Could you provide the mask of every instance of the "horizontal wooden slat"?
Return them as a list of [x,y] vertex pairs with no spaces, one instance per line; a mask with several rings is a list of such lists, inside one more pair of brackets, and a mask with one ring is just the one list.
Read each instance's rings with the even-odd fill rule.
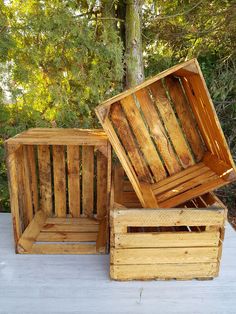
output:
[[110,265],[110,275],[112,279],[119,280],[139,280],[162,279],[192,279],[200,277],[203,278],[209,278],[214,277],[218,275],[218,263],[206,263],[176,264],[170,264],[166,264],[146,265],[135,265],[135,267],[132,265]]
[[34,129],[30,129],[27,131],[20,134],[19,135],[8,140],[9,143],[31,144],[42,145],[61,145],[62,141],[64,145],[106,145],[107,141],[107,137],[104,131],[99,129],[93,129],[89,130],[83,129],[65,129],[53,128],[49,129],[45,128],[36,128]]
[[98,230],[99,225],[94,224],[88,225],[78,224],[45,224],[42,229],[42,231],[51,232],[97,232]]
[[171,232],[149,233],[145,233],[142,232],[138,233],[116,234],[114,236],[114,248],[139,248],[172,247],[193,247],[214,246],[218,246],[220,233],[218,232]]
[[213,179],[217,179],[218,177],[215,173],[210,170],[209,170],[204,173],[200,175],[198,175],[194,178],[177,186],[170,190],[163,193],[164,194],[158,195],[157,196],[158,202],[161,202],[172,197],[176,195],[184,192],[195,187],[213,180]]
[[112,248],[110,254],[111,254],[110,258],[111,264],[123,264],[138,265],[140,264],[175,263],[173,264],[180,263],[186,264],[191,263],[217,262],[218,252],[218,248],[214,247],[198,248],[200,247],[191,248],[148,248],[134,249],[136,248],[128,249],[116,249]]
[[96,254],[96,245],[94,244],[34,244],[30,252],[32,254]]
[[218,188],[227,184],[223,179],[217,177],[210,180],[204,183],[181,194],[175,196],[169,199],[163,201],[159,203],[160,207],[169,208],[177,205],[187,201],[198,196],[207,192],[213,191],[217,185]]
[[70,224],[83,225],[98,225],[99,223],[99,221],[95,219],[91,218],[84,217],[76,218],[69,218],[71,217],[65,218],[60,218],[56,217],[52,218],[50,217],[46,219],[46,224],[65,224],[72,225]]
[[80,233],[76,232],[41,232],[38,236],[36,241],[41,242],[89,242],[93,241],[92,242],[96,241],[97,237],[97,233],[95,232],[84,232]]
[[174,209],[169,209],[126,209],[128,210],[123,209],[115,210],[111,211],[112,225],[116,233],[119,232],[119,227],[124,226],[128,227],[129,226],[170,226],[210,226],[212,225],[219,226],[223,225],[225,217],[225,209]]
[[[200,166],[197,170],[193,171],[186,175],[179,178],[174,179],[174,177],[171,178],[173,179],[168,181],[170,182],[165,184],[164,183],[163,181],[161,186],[154,185],[156,186],[154,187],[153,187],[155,195],[158,195],[166,192],[176,188],[176,190],[184,184],[184,183],[191,188],[191,183],[193,179],[194,181],[197,177],[206,175],[207,179],[210,175],[214,175],[215,173],[207,167],[205,166],[201,167]],[[201,182],[203,181],[198,181],[199,184],[203,183]]]

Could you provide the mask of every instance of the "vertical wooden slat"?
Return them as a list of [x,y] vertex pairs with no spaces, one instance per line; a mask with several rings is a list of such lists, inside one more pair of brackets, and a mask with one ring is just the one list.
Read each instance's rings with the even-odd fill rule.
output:
[[157,147],[165,163],[167,169],[170,175],[174,174],[180,171],[181,167],[179,163],[178,158],[174,152],[165,130],[159,117],[154,104],[149,94],[147,89],[142,89],[138,91],[137,90],[136,95],[143,113],[150,129],[150,132]]
[[105,155],[98,149],[97,154],[97,218],[100,219],[106,217],[107,213],[107,203],[108,197],[107,192],[108,194],[107,187],[107,156]]
[[163,165],[153,143],[146,127],[142,119],[142,117],[135,103],[133,96],[127,96],[120,101],[122,107],[125,112],[130,125],[136,137],[138,143],[144,155],[146,160],[149,165],[154,177],[156,181],[159,181],[167,176]]
[[123,199],[124,181],[124,172],[123,168],[120,164],[116,164],[114,167],[114,202],[121,204],[123,204]]
[[82,206],[83,214],[89,217],[93,217],[94,199],[94,146],[83,146],[82,149]]
[[158,81],[150,85],[150,89],[157,102],[156,104],[161,116],[167,130],[176,152],[183,167],[186,168],[194,164],[194,161],[183,134],[176,118],[175,114],[167,97],[166,92],[163,85],[161,81]]
[[199,161],[202,159],[205,152],[203,144],[199,134],[197,130],[197,124],[190,110],[189,104],[187,102],[185,97],[179,80],[173,77],[169,76],[165,80],[166,85],[171,98],[174,103],[175,108],[184,131],[187,139],[194,154],[197,161]]
[[49,215],[53,214],[52,213],[52,195],[51,176],[50,155],[50,147],[47,145],[39,145],[38,148],[38,162],[39,174],[40,196],[40,209],[44,211]]
[[38,185],[37,174],[36,163],[34,147],[33,145],[27,145],[26,147],[28,159],[28,163],[30,180],[31,191],[33,208],[35,214],[37,212],[39,208],[38,191]]
[[54,186],[55,208],[55,215],[58,217],[66,217],[66,186],[65,165],[65,150],[64,146],[60,145],[53,145],[53,166],[54,182]]
[[17,175],[18,177],[17,170],[17,160],[16,156],[17,152],[14,146],[11,146],[7,144],[5,144],[6,153],[6,157],[8,176],[8,181],[10,194],[11,210],[13,225],[14,237],[15,241],[15,245],[17,248],[17,244],[22,234],[21,224],[20,219],[18,193],[19,193]]
[[27,151],[27,148],[24,144],[23,149],[23,174],[24,192],[24,199],[26,215],[27,225],[32,221],[33,217],[32,194],[31,191],[30,172],[29,169],[29,163]]
[[29,222],[27,215],[27,208],[25,200],[24,181],[24,162],[23,149],[23,145],[19,147],[17,151],[16,159],[17,165],[16,163],[17,171],[18,191],[19,208],[20,218],[22,226],[22,232],[24,231],[27,226],[28,226]]
[[125,148],[130,159],[139,179],[140,180],[146,182],[153,182],[150,172],[144,161],[140,151],[139,150],[138,146],[136,144],[131,131],[127,120],[125,116],[119,103],[117,103],[112,106],[111,111],[111,117],[112,121],[118,132],[120,138]]
[[79,217],[80,215],[80,150],[79,152],[80,147],[71,145],[67,147],[67,154],[68,176],[68,185],[69,207],[69,211],[71,216],[74,217]]
[[181,80],[187,97],[195,116],[198,123],[198,126],[201,132],[201,134],[208,149],[209,150],[213,153],[220,159],[220,155],[218,149],[214,140],[214,134],[211,132],[209,123],[207,120],[207,116],[205,113],[203,116],[201,108],[199,108],[198,99],[193,90],[190,80],[182,76]]

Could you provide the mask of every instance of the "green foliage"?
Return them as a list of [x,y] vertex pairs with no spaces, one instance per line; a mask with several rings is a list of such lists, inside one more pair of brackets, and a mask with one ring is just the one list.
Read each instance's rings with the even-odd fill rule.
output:
[[[4,140],[30,127],[99,127],[93,109],[101,101],[121,91],[124,71],[123,48],[120,31],[121,22],[115,19],[114,5],[119,1],[95,0],[16,0],[6,1],[0,0],[0,211],[9,210],[9,201],[3,144]],[[182,0],[169,1],[163,0],[144,0],[143,5],[143,27],[142,32],[145,72],[145,76],[151,76],[181,61],[194,57],[198,57],[225,133],[234,156],[236,156],[236,118],[235,57],[235,3],[231,0],[208,0],[204,1]],[[229,204],[235,204],[235,197],[229,187],[220,192],[228,196]]]

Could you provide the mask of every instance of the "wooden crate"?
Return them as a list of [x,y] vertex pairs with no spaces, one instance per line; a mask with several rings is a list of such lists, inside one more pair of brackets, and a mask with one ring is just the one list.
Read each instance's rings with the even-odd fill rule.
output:
[[120,207],[112,210],[110,219],[111,237],[110,275],[112,279],[119,280],[138,280],[161,279],[211,279],[218,276],[222,249],[222,243],[224,236],[224,227],[227,211],[223,204],[212,193],[208,193],[181,205],[181,208],[163,209],[129,209]]
[[120,94],[106,101],[96,108],[97,115],[143,207],[150,208],[160,207],[164,208],[173,207],[188,200],[236,180],[236,169],[218,120],[217,116],[197,60],[193,59],[169,69],[139,85]]
[[56,129],[31,129],[6,141],[7,162],[11,202],[11,207],[16,248],[16,253],[55,254],[94,254],[107,252],[108,226],[108,209],[110,205],[111,148],[106,135],[102,130]]

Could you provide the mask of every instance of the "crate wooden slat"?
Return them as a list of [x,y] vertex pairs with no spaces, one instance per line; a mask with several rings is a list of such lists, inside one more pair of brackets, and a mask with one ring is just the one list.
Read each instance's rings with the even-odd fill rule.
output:
[[110,275],[112,279],[119,280],[138,280],[161,279],[210,279],[216,277],[219,272],[223,238],[224,238],[224,224],[226,219],[227,211],[223,204],[212,193],[207,193],[198,198],[192,200],[187,203],[181,204],[180,208],[164,209],[157,208],[153,209],[142,208],[136,209],[128,209],[123,207],[115,208],[111,211],[110,225],[111,229],[111,240]]
[[211,191],[236,180],[236,169],[224,136],[197,60],[194,59],[173,67],[135,87],[124,92],[104,102],[96,108],[96,113],[131,183],[142,206],[146,208],[158,207],[165,208],[173,207],[207,192]]
[[101,130],[55,129],[31,129],[5,141],[6,151],[13,223],[16,248],[16,252],[20,253],[45,254],[94,254],[107,252],[108,230],[108,211],[110,204],[111,172],[111,148],[105,133]]

